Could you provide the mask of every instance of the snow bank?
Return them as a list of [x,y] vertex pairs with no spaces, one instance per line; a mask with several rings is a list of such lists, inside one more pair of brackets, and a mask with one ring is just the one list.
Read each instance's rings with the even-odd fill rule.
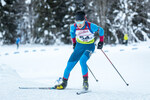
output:
[[20,78],[20,77],[16,71],[17,70],[15,70],[8,66],[4,64],[1,64],[0,67],[0,79],[13,78]]

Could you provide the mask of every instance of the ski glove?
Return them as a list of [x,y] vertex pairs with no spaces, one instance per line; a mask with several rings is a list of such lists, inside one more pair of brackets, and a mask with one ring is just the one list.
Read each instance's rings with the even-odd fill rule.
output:
[[75,49],[76,43],[73,43],[73,49]]
[[102,49],[103,47],[103,42],[99,42],[97,48],[98,49]]

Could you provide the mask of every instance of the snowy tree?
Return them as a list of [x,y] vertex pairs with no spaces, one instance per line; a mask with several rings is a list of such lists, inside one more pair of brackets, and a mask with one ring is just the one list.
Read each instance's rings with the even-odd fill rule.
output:
[[[130,43],[132,42],[149,41],[150,35],[150,1],[148,0],[41,0],[24,0],[20,2],[20,0],[1,0],[0,5],[0,23],[1,21],[0,28],[0,39],[4,44],[15,43],[15,38],[19,36],[21,39],[22,43],[34,43],[47,44],[45,45],[51,44],[55,44],[55,43],[59,44],[63,43],[67,44],[71,43],[71,38],[69,32],[70,24],[73,24],[75,19],[74,18],[76,10],[81,10],[85,11],[86,15],[88,21],[92,22],[100,26],[104,29],[105,33],[105,38],[104,40],[106,44],[115,43],[115,44],[122,43],[124,34],[128,34]],[[95,36],[96,39],[99,38],[97,33]]]
[[19,32],[21,29],[20,30],[21,26],[20,22],[24,22],[24,19],[23,21],[22,16],[25,11],[24,12],[25,8],[24,10],[25,4],[24,6],[24,1],[20,2],[19,0],[2,0],[2,2],[0,2],[0,9],[1,9],[0,11],[1,15],[0,19],[1,25],[0,23],[1,27],[0,30],[2,34],[3,39],[2,39],[4,44],[10,44],[15,43],[16,38],[19,36],[21,36],[21,34],[20,34],[21,32]]
[[[15,23],[15,10],[13,9],[14,5],[13,4],[17,1],[15,0],[10,0],[12,1],[8,0],[7,0],[3,1],[2,0],[1,4],[0,7],[1,5],[1,19],[0,17],[1,21],[0,19],[1,25],[1,31],[3,38],[3,42],[7,44],[13,43],[15,42],[15,38],[13,37],[16,37],[16,33],[17,33],[15,29],[17,28],[17,25]],[[4,4],[4,1],[6,3]],[[3,5],[2,3],[2,2],[3,2]]]
[[34,25],[33,23],[34,31],[30,34],[33,34],[33,39],[35,42],[36,43],[53,44],[54,44],[57,36],[60,32],[63,33],[64,31],[64,24],[63,19],[67,14],[67,10],[65,4],[62,0],[61,1],[59,0],[55,0],[51,1],[47,0],[40,1],[42,0],[37,0],[33,1],[32,8],[33,6],[33,12],[35,13],[34,17],[33,21],[34,19]]
[[13,8],[15,11],[15,18],[16,20],[15,21],[17,25],[17,30],[16,28],[17,33],[17,37],[20,37],[21,39],[21,43],[27,43],[28,38],[29,39],[28,35],[29,33],[28,28],[27,24],[28,26],[27,15],[27,6],[28,6],[25,2],[25,0],[23,0],[21,3],[20,0],[16,0],[18,1],[14,4],[14,8]]
[[109,28],[109,33],[110,31],[114,38],[108,38],[110,39],[109,42],[111,39],[116,43],[122,43],[124,34],[128,34],[129,36],[129,41],[134,42],[138,42],[142,40],[142,41],[146,40],[150,40],[149,39],[145,31],[143,31],[147,29],[146,23],[147,21],[145,20],[149,17],[147,17],[147,12],[145,10],[146,5],[148,1],[146,0],[142,1],[138,0],[116,0],[115,3],[112,4],[110,9],[112,9],[107,13],[109,14],[107,20],[107,24],[111,27],[107,27]]

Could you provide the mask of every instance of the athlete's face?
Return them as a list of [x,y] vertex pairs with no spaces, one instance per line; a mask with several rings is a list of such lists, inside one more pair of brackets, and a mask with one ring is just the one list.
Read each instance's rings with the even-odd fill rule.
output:
[[78,20],[80,21],[76,21],[76,23],[79,29],[80,28],[81,29],[85,24],[85,20],[82,21]]

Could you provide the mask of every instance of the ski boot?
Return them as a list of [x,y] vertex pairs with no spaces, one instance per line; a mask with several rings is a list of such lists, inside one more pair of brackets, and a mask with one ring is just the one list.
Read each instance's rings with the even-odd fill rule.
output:
[[63,79],[62,83],[58,85],[55,85],[55,89],[61,90],[66,88],[67,86],[67,80],[65,79]]
[[88,90],[89,86],[88,81],[88,77],[83,77],[83,88],[84,90]]

